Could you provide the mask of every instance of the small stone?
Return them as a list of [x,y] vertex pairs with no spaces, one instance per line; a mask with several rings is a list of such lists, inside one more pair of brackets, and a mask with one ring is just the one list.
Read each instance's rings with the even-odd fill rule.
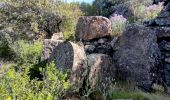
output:
[[98,46],[98,42],[96,40],[94,43],[95,46]]
[[98,43],[103,44],[106,42],[104,39],[100,39],[99,38]]
[[95,48],[95,46],[93,45],[85,45],[85,51],[89,53],[90,53],[94,52]]
[[165,60],[163,60],[167,63],[170,63],[170,58],[165,58]]

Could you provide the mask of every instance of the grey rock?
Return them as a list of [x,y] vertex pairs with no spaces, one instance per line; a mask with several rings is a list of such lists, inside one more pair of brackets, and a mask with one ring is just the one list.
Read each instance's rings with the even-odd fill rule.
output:
[[93,53],[96,47],[93,45],[85,45],[85,51],[89,53]]
[[159,42],[159,47],[162,52],[170,52],[170,42],[165,41],[163,40],[160,44]]
[[115,66],[113,64],[112,58],[110,56],[103,54],[92,54],[87,56],[89,69],[88,80],[90,88],[93,89],[93,90],[98,88],[99,90],[99,88],[103,91],[105,89],[109,88],[109,85],[113,84],[115,81]]
[[102,38],[98,40],[99,45],[100,44],[104,44],[107,40],[106,39],[102,39]]
[[112,33],[111,22],[108,18],[100,16],[82,16],[84,17],[80,17],[77,24],[76,32],[76,36],[77,40],[91,40],[97,38],[105,37],[106,36],[110,36],[110,33]]
[[159,39],[163,38],[167,38],[170,37],[170,28],[168,27],[154,27],[154,29],[157,34],[157,38]]
[[170,64],[170,56],[169,58],[165,58],[164,62],[165,60],[165,62]]
[[56,47],[57,46],[65,41],[61,40],[57,40],[45,39],[43,43],[43,49],[41,57],[41,61],[43,61],[51,59],[52,58],[50,58],[53,52],[53,51]]
[[115,47],[115,44],[117,41],[119,37],[114,37],[110,43],[110,44],[114,50]]
[[164,69],[165,75],[165,81],[168,87],[169,85],[170,87],[170,64],[169,63],[165,63]]
[[54,33],[51,38],[53,40],[64,40],[64,37],[62,32],[57,32],[59,33]]
[[76,92],[78,92],[81,87],[82,87],[83,81],[87,73],[87,63],[86,59],[87,61],[86,55],[84,49],[84,47],[80,45],[70,42],[64,42],[66,43],[62,43],[57,46],[53,51],[51,58],[52,58],[51,61],[54,61],[56,65],[56,68],[62,71],[67,71],[68,73],[68,77],[70,85],[70,87],[69,91]]
[[155,21],[156,25],[163,26],[170,26],[170,17],[165,17],[167,18],[159,18],[155,19]]
[[120,77],[123,80],[134,82],[134,83],[143,88],[148,90],[151,88],[151,84],[153,80],[153,76],[157,73],[154,71],[158,69],[159,64],[161,61],[161,53],[158,47],[156,33],[152,30],[148,28],[141,25],[131,25],[127,27],[123,34],[118,40],[115,45],[115,53],[113,57],[117,69]]

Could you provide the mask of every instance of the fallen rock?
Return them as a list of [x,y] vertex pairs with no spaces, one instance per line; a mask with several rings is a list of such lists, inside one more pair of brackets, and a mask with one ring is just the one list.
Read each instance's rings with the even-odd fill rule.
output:
[[64,42],[63,40],[57,40],[45,39],[43,43],[43,49],[41,57],[41,61],[43,61],[51,59],[52,58],[50,58],[52,53],[55,48],[55,47]]
[[109,87],[109,85],[113,83],[115,80],[115,68],[113,64],[112,58],[110,56],[103,54],[91,54],[87,56],[88,61],[89,71],[88,77],[89,85],[93,90],[97,88],[97,87],[102,89],[103,90]]
[[123,34],[118,40],[115,44],[115,53],[113,57],[115,63],[120,77],[123,80],[130,81],[136,83],[136,84],[144,89],[148,90],[151,88],[151,84],[153,80],[153,76],[157,73],[154,72],[158,69],[160,60],[161,60],[161,55],[160,51],[158,47],[156,33],[152,30],[141,25],[132,25],[128,26]]
[[87,73],[87,72],[86,55],[84,49],[84,47],[74,43],[70,42],[65,42],[67,43],[62,43],[60,44],[54,49],[52,54],[50,58],[51,58],[51,61],[54,61],[56,65],[56,68],[62,71],[67,71],[68,73],[69,82],[71,86],[70,87],[70,91],[74,92],[78,92],[81,87],[82,87],[83,81]]
[[96,38],[104,37],[106,36],[110,36],[110,34],[112,31],[111,27],[111,23],[110,20],[105,17],[99,16],[84,16],[80,18],[77,24],[76,32],[76,36],[77,40],[90,40]]

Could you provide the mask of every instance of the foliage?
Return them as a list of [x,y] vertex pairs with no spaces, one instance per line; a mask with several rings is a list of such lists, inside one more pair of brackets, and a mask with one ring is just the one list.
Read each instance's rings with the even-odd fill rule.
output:
[[114,36],[118,36],[116,35],[120,36],[123,32],[123,31],[127,24],[128,23],[126,18],[125,18],[121,15],[114,14],[113,17],[110,18],[110,19],[112,23],[112,34],[110,35]]
[[128,0],[96,0],[93,2],[93,6],[98,9],[96,11],[97,15],[107,16],[107,17],[113,13],[112,10],[113,6],[118,5],[116,4],[121,4],[127,1],[130,1]]
[[83,11],[86,16],[90,16],[97,15],[97,8],[93,5],[88,3],[82,2],[80,5],[81,10]]
[[31,63],[33,64],[38,63],[39,59],[41,55],[42,47],[42,43],[38,41],[35,42],[31,44],[32,43],[28,43],[22,40],[18,41],[17,40],[14,44],[13,49],[19,61],[17,62],[24,63]]
[[30,80],[29,75],[28,77],[30,65],[20,68],[19,68],[15,66],[9,67],[11,68],[7,70],[1,74],[0,79],[0,99],[2,100],[11,98],[10,99],[16,100],[14,99],[21,100],[54,100],[61,98],[64,91],[69,88],[68,82],[66,80],[67,76],[68,75],[58,70],[56,70],[54,63],[52,63],[41,69],[41,72],[43,76],[43,80],[41,81],[37,79]]
[[65,41],[66,40],[73,40],[74,42],[75,38],[75,31],[77,22],[80,16],[84,15],[85,14],[81,11],[80,6],[79,4],[75,3],[71,3],[69,4],[65,3],[61,5],[58,5],[56,9],[57,13],[61,16],[63,20],[62,21],[61,30],[64,34]]
[[163,7],[163,2],[159,2],[158,5],[154,4],[155,5],[151,5],[145,8],[145,18],[143,19],[148,20],[153,19],[157,17],[160,12],[162,11]]
[[112,100],[113,99],[127,99],[140,100],[149,100],[149,99],[142,95],[143,94],[132,92],[112,92],[108,98]]

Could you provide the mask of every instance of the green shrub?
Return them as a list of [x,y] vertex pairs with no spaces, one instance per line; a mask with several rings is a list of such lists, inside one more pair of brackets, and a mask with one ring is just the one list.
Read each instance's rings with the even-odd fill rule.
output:
[[37,79],[30,80],[29,75],[28,77],[30,65],[24,67],[20,69],[19,69],[14,66],[7,70],[1,74],[0,79],[0,100],[7,100],[5,99],[14,100],[56,100],[62,97],[65,90],[69,88],[69,85],[67,81],[66,82],[67,74],[64,73],[58,70],[56,70],[54,63],[52,63],[41,69],[41,72],[43,76],[43,80],[41,81]]
[[41,55],[42,49],[42,42],[37,41],[33,43],[27,43],[26,41],[20,40],[21,41],[16,41],[13,46],[13,50],[15,53],[19,61],[17,62],[22,63],[31,63],[33,64],[38,63],[39,60]]

